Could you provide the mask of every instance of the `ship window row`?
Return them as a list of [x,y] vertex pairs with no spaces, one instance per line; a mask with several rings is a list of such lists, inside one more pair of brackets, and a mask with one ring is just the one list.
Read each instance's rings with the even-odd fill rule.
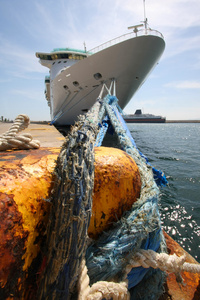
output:
[[50,55],[46,54],[40,54],[40,59],[45,60],[49,60],[64,59],[68,59],[81,60],[87,57],[88,56],[75,54],[65,53],[60,53],[58,54],[54,54]]
[[[96,80],[100,80],[102,78],[102,74],[100,73],[96,73],[93,75]],[[82,88],[78,86],[80,85],[78,81],[73,81],[73,85],[76,87],[79,87],[79,89],[83,89]],[[62,87],[66,90],[67,90],[70,88],[66,85],[65,85]],[[92,86],[95,88],[99,86],[99,84],[98,84]],[[61,81],[61,77],[60,79],[57,80],[60,81]],[[63,69],[61,72],[64,71]],[[67,74],[66,76],[68,77]]]

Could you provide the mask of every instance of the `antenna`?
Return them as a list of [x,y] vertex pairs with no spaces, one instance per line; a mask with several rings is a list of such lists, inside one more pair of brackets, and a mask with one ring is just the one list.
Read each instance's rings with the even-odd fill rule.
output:
[[83,44],[84,46],[84,51],[87,52],[85,40]]
[[128,29],[134,29],[139,27],[143,27],[143,24],[138,24],[140,25],[136,25],[128,27]]
[[145,29],[147,29],[147,24],[146,11],[145,4],[145,0],[143,0],[144,14],[144,21]]
[[137,37],[138,27],[142,27],[145,25],[141,24],[140,24],[138,25],[128,27],[128,29],[135,29],[133,31],[136,35]]

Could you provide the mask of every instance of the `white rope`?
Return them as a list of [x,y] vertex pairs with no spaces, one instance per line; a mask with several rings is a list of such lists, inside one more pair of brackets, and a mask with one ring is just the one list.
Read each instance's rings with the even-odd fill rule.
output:
[[89,294],[90,291],[89,280],[90,282],[89,277],[87,273],[87,268],[85,262],[85,261],[83,258],[80,268],[81,268],[80,272],[80,276],[78,282],[78,289],[79,291],[78,296],[78,300],[85,300],[86,298]]
[[130,298],[130,296],[127,287],[127,282],[122,282],[118,283],[112,282],[100,281],[96,283],[92,285],[92,286],[90,289],[89,294],[86,299],[89,300],[100,300],[104,299],[123,300],[129,300]]
[[22,135],[17,136],[17,133],[27,128],[30,122],[29,117],[26,115],[22,114],[17,116],[14,122],[10,128],[10,129],[0,136],[0,151],[2,151],[14,149],[30,149],[34,148],[36,149],[40,147],[40,142],[37,140],[33,140],[33,138],[31,134],[26,133]]
[[141,250],[137,252],[129,262],[124,271],[124,281],[117,283],[113,282],[101,281],[94,283],[90,288],[89,281],[89,277],[87,273],[87,268],[85,264],[85,260],[82,261],[80,275],[79,279],[78,286],[79,293],[78,300],[100,300],[105,299],[122,300],[126,300],[130,299],[128,288],[127,276],[132,268],[141,266],[145,268],[151,267],[155,269],[159,268],[160,270],[175,273],[178,282],[183,282],[180,273],[181,271],[185,271],[195,273],[200,273],[200,264],[196,263],[189,263],[185,262],[186,258],[185,254],[179,257],[175,254],[171,255],[164,253],[157,253],[152,250],[145,250],[141,249]]
[[78,287],[79,293],[78,300],[100,300],[104,299],[123,300],[129,300],[130,296],[128,290],[128,281],[126,280],[122,282],[118,283],[113,282],[101,281],[94,283],[90,288],[89,283],[89,277],[87,273],[87,268],[85,264],[85,260],[83,260],[81,265],[80,278],[79,276]]
[[141,266],[145,268],[147,268],[151,267],[155,269],[158,268],[164,271],[172,272],[173,273],[178,274],[182,271],[185,271],[195,273],[199,273],[200,275],[200,264],[190,263],[185,262],[186,258],[185,254],[179,257],[174,253],[173,255],[169,255],[165,253],[156,253],[155,251],[151,250],[145,250],[141,249],[141,250],[137,252],[126,267],[124,276],[125,278],[132,268]]

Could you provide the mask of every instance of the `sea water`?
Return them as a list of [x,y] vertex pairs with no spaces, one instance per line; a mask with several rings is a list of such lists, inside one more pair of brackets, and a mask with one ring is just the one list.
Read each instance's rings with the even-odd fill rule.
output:
[[148,157],[150,163],[156,168],[164,172],[168,181],[168,186],[160,188],[160,209],[162,225],[163,229],[189,253],[200,263],[200,123],[165,123],[163,124],[129,124],[128,127],[140,151]]

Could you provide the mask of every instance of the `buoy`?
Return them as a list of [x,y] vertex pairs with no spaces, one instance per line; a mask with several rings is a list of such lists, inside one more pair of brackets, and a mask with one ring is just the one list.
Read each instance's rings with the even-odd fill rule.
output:
[[116,148],[104,147],[97,147],[95,150],[95,172],[93,198],[92,213],[88,233],[91,238],[97,238],[102,231],[105,231],[112,227],[113,223],[119,220],[125,211],[130,210],[131,206],[140,196],[141,182],[139,170],[133,158],[129,156],[126,152]]

